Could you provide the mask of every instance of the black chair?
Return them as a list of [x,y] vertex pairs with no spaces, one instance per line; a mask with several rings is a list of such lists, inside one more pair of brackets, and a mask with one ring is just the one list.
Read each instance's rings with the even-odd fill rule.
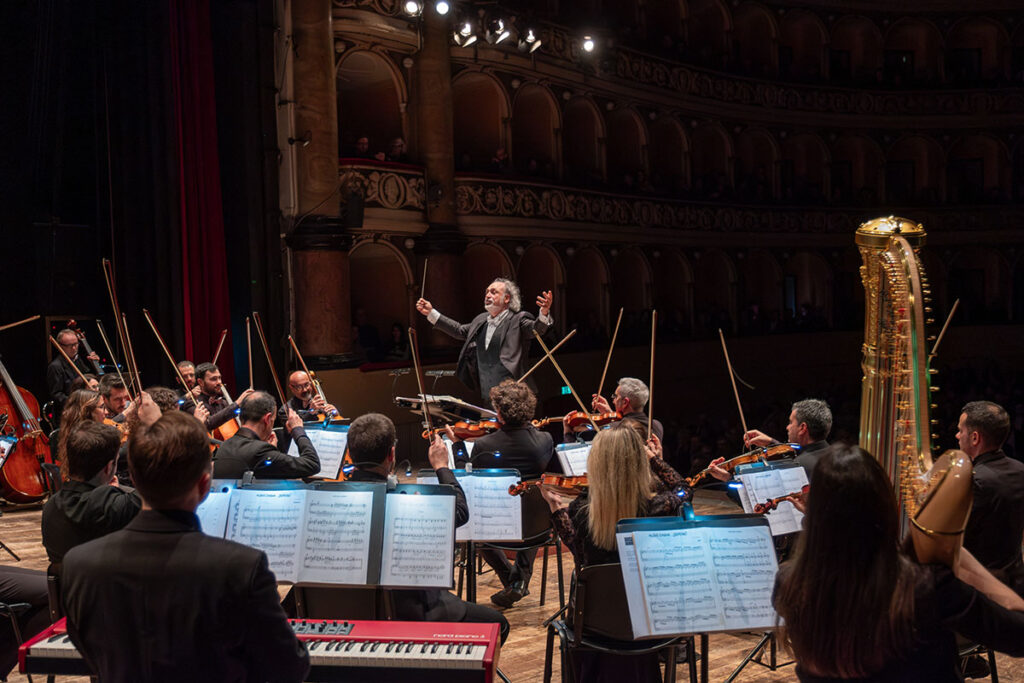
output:
[[999,683],[999,679],[995,656],[995,652],[983,645],[967,641],[958,636],[957,640],[959,651],[961,674],[965,673],[965,669],[969,658],[977,656],[987,655],[987,660],[989,668],[989,676],[992,683]]
[[56,464],[43,462],[41,466],[46,477],[47,482],[47,487],[51,495],[59,491],[62,484],[62,476],[60,466]]
[[61,599],[60,584],[61,563],[54,562],[49,564],[47,571],[47,585],[48,607],[51,623],[54,623],[64,616],[63,607]]
[[[24,643],[21,627],[18,621],[19,617],[32,609],[32,605],[28,603],[12,603],[0,602],[0,615],[10,619],[15,637],[19,647]],[[32,676],[28,675],[28,682],[32,683]]]
[[634,639],[620,564],[615,563],[584,567],[575,574],[572,596],[568,609],[571,619],[550,618],[548,625],[543,683],[550,683],[552,675],[552,661],[555,634],[559,636],[562,681],[576,681],[571,657],[575,651],[586,650],[625,656],[636,656],[665,651],[664,682],[669,683],[675,682],[676,652],[681,643],[685,650],[685,660],[688,664],[690,683],[697,682],[697,658],[694,637],[673,637],[639,641]]
[[[562,563],[562,544],[552,525],[550,507],[543,498],[538,488],[534,487],[522,495],[522,529],[523,541],[517,542],[473,544],[476,550],[487,548],[502,551],[516,551],[537,548],[542,556],[541,588],[540,593],[540,606],[545,605],[546,593],[549,548],[555,547],[556,561],[560,607],[565,605],[564,577]],[[467,585],[467,595],[475,597],[475,573],[470,569],[468,581],[472,582],[472,591]],[[461,586],[467,563],[459,563],[459,591],[461,595]]]

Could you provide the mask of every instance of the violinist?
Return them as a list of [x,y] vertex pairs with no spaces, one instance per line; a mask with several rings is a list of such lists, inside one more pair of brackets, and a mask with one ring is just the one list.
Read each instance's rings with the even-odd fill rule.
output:
[[320,460],[315,448],[303,429],[302,420],[293,410],[289,410],[286,425],[291,437],[296,443],[299,455],[294,457],[278,450],[276,437],[273,430],[277,409],[276,400],[268,393],[261,391],[243,394],[240,413],[241,427],[237,433],[220,446],[214,466],[214,478],[241,479],[246,471],[253,471],[255,478],[303,478],[317,474],[320,470]]
[[[197,402],[205,407],[209,414],[205,421],[206,430],[212,430],[235,418],[238,413],[239,407],[243,400],[253,393],[253,389],[248,389],[239,396],[237,401],[229,403],[221,393],[222,381],[221,373],[218,367],[212,363],[203,363],[196,367],[196,382],[200,392],[195,397]],[[190,414],[194,414],[197,408],[196,403],[186,397],[181,406],[184,411]]]
[[[617,412],[620,419],[629,418],[639,420],[646,424],[648,418],[644,410],[649,399],[650,393],[646,384],[638,379],[630,377],[620,378],[612,397],[611,404],[603,397],[594,393],[592,397],[592,408],[595,413],[603,415]],[[651,430],[660,442],[664,440],[664,428],[660,420],[654,419],[651,423]],[[563,423],[564,441],[569,442],[576,440],[576,436],[569,430],[569,424],[566,419]]]
[[103,399],[104,406],[108,418],[118,422],[124,422],[125,418],[124,413],[130,401],[128,390],[119,376],[115,373],[108,373],[102,377],[99,387],[99,392]]
[[[535,479],[548,470],[553,462],[556,471],[560,471],[557,459],[553,459],[554,443],[550,434],[535,428],[530,421],[536,409],[536,397],[527,385],[510,380],[505,380],[490,390],[489,398],[495,410],[500,429],[474,441],[473,468],[509,468],[518,470],[523,479]],[[528,594],[537,547],[516,552],[515,564],[510,564],[503,551],[482,548],[480,554],[492,568],[502,584],[502,590],[491,596],[491,602],[500,607],[510,607]],[[448,436],[453,442],[453,452],[457,468],[469,460],[464,441],[457,441],[449,427]]]
[[485,312],[478,315],[467,325],[442,315],[429,301],[422,298],[417,301],[416,308],[437,329],[456,339],[464,341],[457,364],[457,377],[470,389],[478,392],[485,402],[489,400],[490,389],[505,379],[521,377],[527,368],[527,358],[533,331],[542,334],[554,323],[550,313],[553,297],[550,291],[543,292],[535,299],[540,312],[537,318],[521,309],[522,302],[519,288],[512,280],[497,277],[487,288],[484,297]]
[[192,361],[186,360],[182,360],[177,363],[177,368],[182,378],[176,381],[180,384],[183,378],[185,385],[181,392],[180,396],[190,402],[186,394],[191,391],[194,396],[198,396],[201,390],[197,385],[196,378],[196,367]]
[[82,389],[87,389],[93,391],[99,391],[99,379],[94,375],[90,373],[85,373],[84,375],[75,377],[70,386],[68,394],[69,395],[75,391]]
[[[78,374],[59,353],[48,366],[46,372],[46,376],[50,399],[62,408],[70,393],[70,386]],[[56,336],[57,342],[79,370],[83,373],[92,371],[87,361],[100,361],[99,357],[95,352],[85,357],[79,356],[79,338],[73,330],[63,328]]]
[[287,403],[288,408],[296,412],[303,421],[316,421],[321,414],[334,415],[338,414],[336,407],[324,400],[315,389],[309,375],[304,371],[300,370],[294,372],[289,376],[288,383],[292,396]]
[[[802,466],[806,472],[808,481],[811,481],[815,464],[829,446],[826,440],[832,428],[833,418],[830,408],[825,401],[817,399],[804,399],[793,404],[791,410],[787,427],[787,442],[798,444],[803,448],[793,461]],[[744,444],[748,447],[765,447],[777,445],[780,443],[758,430],[750,430],[744,434]],[[733,475],[719,466],[726,459],[722,457],[717,459],[710,464],[709,469],[714,477],[722,481],[730,481]]]

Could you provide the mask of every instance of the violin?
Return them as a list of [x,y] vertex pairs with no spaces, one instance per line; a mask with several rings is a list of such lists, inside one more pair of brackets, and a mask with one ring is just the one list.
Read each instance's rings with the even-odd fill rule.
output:
[[[212,430],[213,437],[221,441],[226,441],[236,434],[240,428],[240,420],[237,416],[231,419]],[[226,387],[221,383],[221,394],[230,406],[233,402]]]
[[600,413],[588,414],[581,411],[573,411],[566,416],[563,421],[573,432],[580,432],[594,429],[592,425],[596,424],[598,428],[602,428],[622,419],[622,415],[615,411]]
[[[67,322],[67,328],[75,332],[85,356],[91,356],[94,352],[87,341],[84,333],[77,325],[76,320],[72,319]],[[99,363],[95,360],[87,359],[93,371],[97,377],[101,376],[105,374],[102,369]]]
[[19,439],[0,468],[0,496],[13,503],[31,503],[42,499],[47,493],[46,477],[41,466],[41,462],[52,462],[49,441],[38,422],[40,414],[39,403],[31,393],[15,384],[4,365],[0,361],[0,376],[2,383],[0,390],[0,411],[8,416],[6,431]]
[[763,503],[756,504],[753,509],[754,514],[765,514],[777,508],[779,504],[786,501],[797,502],[802,502],[805,500],[810,488],[809,484],[802,486],[801,491],[789,493],[783,496],[769,499]]
[[[496,419],[491,418],[477,422],[461,421],[456,422],[450,426],[455,434],[456,438],[460,440],[472,440],[498,430],[500,426]],[[432,440],[434,436],[447,434],[445,427],[441,427],[422,431],[422,437],[428,440]]]
[[[727,471],[731,472],[740,465],[753,464],[759,462],[763,463],[788,457],[794,457],[803,449],[800,445],[792,443],[784,443],[768,447],[760,447],[726,461],[719,466]],[[696,475],[685,480],[686,485],[692,487],[711,476],[710,467],[704,469]]]
[[578,495],[587,489],[588,485],[588,480],[586,475],[578,476],[567,476],[552,474],[544,474],[539,479],[524,481],[509,487],[509,495],[516,496],[524,494],[529,489],[541,485],[545,485],[562,489],[569,494],[574,495]]

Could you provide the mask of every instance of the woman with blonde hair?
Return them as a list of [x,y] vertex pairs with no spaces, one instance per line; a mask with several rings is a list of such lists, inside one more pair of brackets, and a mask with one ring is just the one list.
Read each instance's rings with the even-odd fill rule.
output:
[[[619,519],[675,515],[691,493],[679,474],[657,456],[655,443],[645,444],[635,429],[620,428],[603,430],[594,438],[587,465],[588,489],[584,494],[571,501],[554,488],[542,487],[542,494],[551,507],[553,526],[572,553],[578,567],[619,562],[615,535],[616,525]],[[576,657],[577,680],[594,681],[654,681],[660,679],[657,655],[617,656],[583,652]],[[652,491],[654,476],[663,484],[658,494]]]

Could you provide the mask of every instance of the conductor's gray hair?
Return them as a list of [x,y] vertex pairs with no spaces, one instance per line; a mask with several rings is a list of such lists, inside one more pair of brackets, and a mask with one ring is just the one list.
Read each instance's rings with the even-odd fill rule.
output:
[[618,389],[620,397],[627,398],[632,406],[638,411],[642,411],[648,402],[650,393],[647,385],[637,378],[627,377],[618,379]]
[[506,278],[495,278],[492,283],[502,283],[505,287],[505,291],[510,295],[509,309],[514,313],[521,311],[521,295],[520,290],[514,281]]

